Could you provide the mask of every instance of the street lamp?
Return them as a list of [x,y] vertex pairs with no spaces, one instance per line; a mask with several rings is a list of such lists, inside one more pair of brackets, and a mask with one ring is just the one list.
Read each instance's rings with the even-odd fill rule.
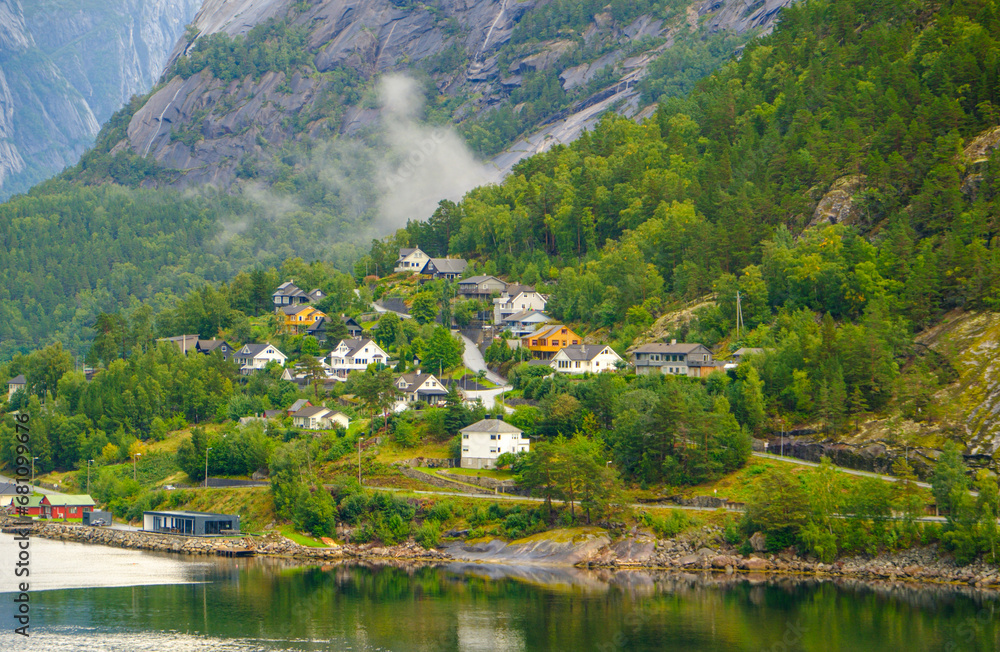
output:
[[32,458],[31,477],[31,483],[34,484],[35,468],[35,462],[38,458],[37,456]]
[[137,481],[137,457],[142,455],[140,453],[133,453],[133,477],[134,481]]
[[362,485],[361,462],[361,455],[362,447],[361,449],[363,437],[359,436],[358,441],[358,475],[359,485]]
[[89,459],[87,465],[87,494],[90,494],[90,484],[91,466],[94,462],[94,459]]
[[208,452],[213,449],[211,447],[207,447],[206,450],[205,474],[205,488],[209,487],[208,486]]

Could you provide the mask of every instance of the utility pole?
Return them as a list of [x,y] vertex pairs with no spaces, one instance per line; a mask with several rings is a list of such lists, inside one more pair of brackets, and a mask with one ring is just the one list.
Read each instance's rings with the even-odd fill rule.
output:
[[35,462],[38,458],[37,456],[32,458],[31,475],[31,483],[34,484],[35,468]]
[[87,494],[90,494],[90,482],[91,466],[94,462],[94,460],[90,459],[92,460],[88,460],[88,465],[87,470],[88,468],[87,479]]
[[741,306],[741,295],[739,291],[737,291],[736,296],[736,307],[737,311],[736,320],[736,336],[737,342],[740,338],[740,333],[741,329],[744,325],[743,322]]
[[359,436],[358,441],[358,476],[359,486],[363,486],[362,483],[361,460],[362,444],[363,437]]
[[208,486],[208,452],[213,449],[211,447],[207,447],[206,450],[205,474],[205,488],[209,487]]
[[133,456],[133,467],[134,475],[133,479],[137,482],[137,457],[142,455],[140,454],[142,453],[134,453]]

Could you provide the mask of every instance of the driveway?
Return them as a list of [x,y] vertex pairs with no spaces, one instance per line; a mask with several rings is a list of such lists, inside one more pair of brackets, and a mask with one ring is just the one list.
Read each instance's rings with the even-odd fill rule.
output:
[[486,378],[497,385],[505,386],[508,380],[488,369],[485,361],[477,346],[471,340],[461,333],[456,331],[464,344],[463,360],[466,366],[475,373],[482,370],[486,372]]

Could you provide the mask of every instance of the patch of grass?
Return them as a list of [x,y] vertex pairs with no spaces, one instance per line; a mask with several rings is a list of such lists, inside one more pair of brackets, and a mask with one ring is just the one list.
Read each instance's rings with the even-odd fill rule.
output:
[[394,442],[388,442],[381,445],[377,457],[378,461],[386,463],[391,463],[419,457],[430,458],[446,458],[450,457],[449,446],[448,442],[440,443],[424,443],[411,448],[406,448],[399,445]]
[[294,525],[287,524],[279,527],[278,532],[287,538],[303,546],[317,548],[324,548],[329,547],[319,539],[300,533],[295,530]]
[[454,475],[478,477],[487,477],[499,480],[510,480],[514,479],[514,474],[510,471],[506,470],[488,469],[476,469],[454,468],[450,468],[442,471],[445,475]]

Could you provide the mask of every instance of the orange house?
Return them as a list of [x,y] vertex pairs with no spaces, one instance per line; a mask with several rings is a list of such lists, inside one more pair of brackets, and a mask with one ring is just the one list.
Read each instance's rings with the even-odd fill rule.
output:
[[286,332],[298,332],[303,331],[311,327],[314,323],[320,319],[329,319],[324,313],[308,305],[303,304],[282,307],[278,311],[279,315],[284,315],[283,327]]
[[535,359],[551,360],[559,350],[566,346],[579,345],[583,339],[565,325],[557,324],[555,325],[543,325],[536,331],[522,338],[521,346],[531,351]]

